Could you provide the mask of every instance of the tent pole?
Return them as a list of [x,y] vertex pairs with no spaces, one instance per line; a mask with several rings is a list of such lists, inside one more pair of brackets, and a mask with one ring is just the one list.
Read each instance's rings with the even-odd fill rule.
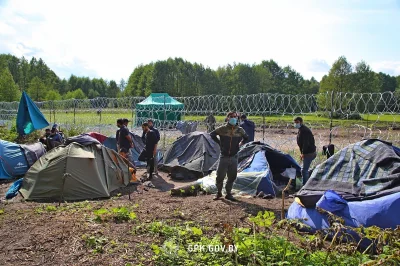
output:
[[289,188],[291,184],[292,180],[290,177],[288,184],[287,185],[282,192],[282,201],[281,216],[282,221],[285,217],[284,205],[285,199],[285,194],[286,192]]

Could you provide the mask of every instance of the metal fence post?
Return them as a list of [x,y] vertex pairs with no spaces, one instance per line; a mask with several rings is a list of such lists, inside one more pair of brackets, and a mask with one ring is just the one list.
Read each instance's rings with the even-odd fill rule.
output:
[[102,114],[102,110],[100,107],[100,109],[99,112],[100,110],[99,115],[99,133],[101,133],[101,128]]
[[53,119],[54,117],[53,122],[56,123],[56,112],[54,104],[54,101],[52,101],[53,115]]
[[262,125],[263,129],[263,143],[265,143],[265,114],[263,111],[263,127]]
[[163,120],[164,124],[163,122],[164,133],[163,148],[163,149],[165,153],[166,147],[166,116],[167,118],[166,111],[166,102],[165,95],[163,96],[164,98],[164,122]]
[[76,102],[77,102],[75,98],[74,100],[74,124],[76,124]]
[[132,124],[131,128],[133,131],[134,126],[136,126],[136,117],[135,120],[133,118],[135,114],[135,107],[133,103],[133,98],[130,99],[132,99],[131,101],[132,117]]
[[331,94],[331,106],[330,121],[330,128],[329,143],[330,145],[332,142],[332,131],[333,123],[332,125],[333,113],[333,108],[334,110],[333,103],[334,103],[333,99],[334,91],[332,91]]

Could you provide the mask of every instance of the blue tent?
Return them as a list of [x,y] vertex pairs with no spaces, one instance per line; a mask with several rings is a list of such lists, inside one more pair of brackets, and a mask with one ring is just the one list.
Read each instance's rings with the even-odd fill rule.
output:
[[20,176],[24,175],[28,170],[45,152],[45,148],[41,143],[37,143],[30,145],[20,145],[6,141],[0,139],[0,179],[11,179]]
[[[300,167],[294,159],[290,155],[282,153],[266,144],[258,142],[250,142],[241,148],[238,154],[239,161],[237,178],[233,186],[234,192],[240,194],[255,195],[262,192],[266,195],[277,196],[278,193],[276,185],[280,183],[286,185],[289,179],[284,177],[281,174],[289,168],[294,168],[298,176],[300,173]],[[203,188],[206,192],[212,193],[216,192],[215,180],[216,176],[216,171],[213,171],[210,175],[198,180],[197,183],[202,184]],[[211,169],[212,170],[217,168],[219,162],[218,160]]]
[[[358,227],[362,226],[367,227],[374,225],[383,228],[388,228],[395,229],[400,223],[400,215],[397,213],[400,208],[400,192],[369,200],[359,201],[353,201],[349,202],[339,196],[335,191],[328,190],[321,198],[316,205],[321,208],[330,212],[344,219],[345,225],[353,227]],[[311,228],[311,231],[325,229],[329,228],[328,218],[326,214],[322,214],[315,208],[304,208],[299,203],[295,202],[288,208],[287,219],[299,219]]]
[[319,213],[316,207],[326,210],[344,219],[346,225],[353,227],[362,226],[366,227],[374,225],[383,228],[394,228],[400,224],[400,217],[397,212],[400,208],[400,149],[388,143],[374,138],[349,145],[338,152],[327,160],[316,167],[305,186],[296,194],[296,200],[290,207],[287,214],[287,219],[299,219],[311,227],[311,231],[329,228],[328,220],[325,214]]
[[17,132],[21,135],[27,135],[33,132],[33,131],[41,129],[49,126],[49,123],[36,105],[29,97],[25,92],[23,92],[21,98],[19,105],[17,117]]

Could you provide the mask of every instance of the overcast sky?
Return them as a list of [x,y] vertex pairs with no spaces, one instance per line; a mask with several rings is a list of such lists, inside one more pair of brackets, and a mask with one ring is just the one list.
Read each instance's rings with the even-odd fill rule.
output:
[[180,57],[188,61],[200,63],[213,69],[235,62],[254,64],[265,60],[274,59],[281,66],[290,65],[307,79],[313,76],[319,80],[328,72],[331,65],[339,56],[344,55],[353,65],[363,59],[376,71],[380,71],[393,75],[400,75],[400,0],[346,0],[240,1],[205,0],[199,1],[184,0],[110,1],[73,1],[41,1],[0,0],[0,53],[10,53],[19,57],[24,56],[29,59],[33,56],[40,57],[62,78],[67,78],[72,74],[91,77],[101,77],[118,81],[122,78],[127,79],[136,66],[173,57]]

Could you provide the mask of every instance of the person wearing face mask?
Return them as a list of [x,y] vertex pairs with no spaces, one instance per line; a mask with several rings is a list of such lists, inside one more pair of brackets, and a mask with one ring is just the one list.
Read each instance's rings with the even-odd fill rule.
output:
[[294,127],[298,129],[297,139],[297,143],[299,147],[301,154],[301,159],[303,163],[302,171],[303,185],[305,185],[309,178],[309,169],[312,162],[316,157],[316,151],[315,140],[313,135],[310,129],[303,124],[303,119],[300,117],[296,117],[294,120]]
[[237,176],[238,158],[238,152],[242,144],[248,140],[248,137],[246,133],[243,128],[237,125],[238,121],[237,115],[234,111],[227,114],[227,124],[219,127],[210,133],[211,137],[215,142],[219,144],[221,153],[219,160],[219,164],[217,170],[216,185],[218,191],[215,200],[221,199],[222,195],[223,182],[226,175],[228,178],[225,188],[226,190],[226,194],[225,198],[229,200],[235,200],[231,193],[234,181],[235,181]]

